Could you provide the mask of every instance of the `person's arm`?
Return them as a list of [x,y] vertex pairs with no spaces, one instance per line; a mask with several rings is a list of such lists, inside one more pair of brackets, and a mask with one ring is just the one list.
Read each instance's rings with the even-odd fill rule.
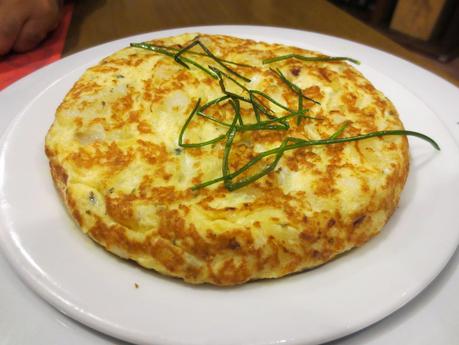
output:
[[0,0],[0,55],[4,55],[11,51],[20,52],[24,52],[32,49],[38,45],[46,36],[51,31],[58,25],[61,14],[62,0]]

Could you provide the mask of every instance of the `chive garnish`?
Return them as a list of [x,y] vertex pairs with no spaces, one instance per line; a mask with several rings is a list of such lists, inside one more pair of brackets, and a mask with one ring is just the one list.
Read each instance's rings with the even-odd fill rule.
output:
[[[266,99],[270,102],[287,111],[293,114],[299,113],[301,118],[309,118],[313,119],[313,117],[308,117],[304,115],[304,110],[300,106],[297,112],[283,105],[265,93],[258,90],[253,90],[249,89],[245,86],[227,74],[215,67],[209,66],[210,69],[215,73],[216,73],[219,79],[219,84],[223,93],[229,97],[234,99],[238,99],[242,101],[251,103],[254,110],[255,115],[257,122],[260,122],[260,112],[266,115],[270,119],[276,119],[276,117],[273,113],[271,109],[265,107],[258,98],[253,95],[258,95]],[[237,94],[230,92],[226,89],[223,77],[228,79],[233,82],[243,90],[249,94],[249,100]],[[300,92],[299,98],[305,98],[314,102],[319,103],[305,96]],[[292,83],[293,87],[300,88]],[[303,101],[299,101],[301,106]]]
[[174,54],[170,52],[165,49],[151,44],[145,43],[130,43],[130,46],[133,47],[140,48],[152,51],[166,55],[172,57],[174,57]]
[[240,112],[240,101],[237,99],[231,99],[231,104],[232,104],[236,114],[236,116],[239,122],[240,126],[244,126],[244,124],[241,113]]
[[197,115],[203,117],[220,124],[227,127],[230,127],[231,125],[206,114],[202,112],[211,106],[217,104],[230,98],[227,94],[224,96],[220,97],[208,102],[197,110]]
[[[356,136],[343,138],[332,138],[317,140],[306,140],[298,138],[286,137],[279,147],[262,152],[235,172],[231,173],[226,169],[222,177],[193,186],[193,191],[219,182],[225,179],[225,185],[228,190],[232,191],[245,186],[266,175],[270,172],[274,170],[283,153],[287,151],[309,146],[328,145],[362,140],[377,137],[396,135],[414,136],[427,141],[436,149],[440,150],[439,145],[431,138],[421,133],[412,131],[400,130],[387,130],[383,131],[378,131]],[[231,183],[230,181],[244,172],[254,165],[262,159],[272,155],[276,155],[275,161],[254,175],[245,178],[235,183]],[[289,141],[294,141],[294,143],[288,144]]]
[[[247,87],[246,87],[235,79],[230,76],[217,68],[212,66],[209,66],[210,69],[218,76],[220,80],[223,80],[223,76],[235,83],[238,86],[245,91],[249,91]],[[226,92],[226,90],[224,86],[224,83],[222,83],[222,90],[225,94]]]
[[[198,40],[194,40],[193,42],[181,49],[176,52],[175,54],[167,50],[169,48],[154,45],[147,43],[131,43],[130,45],[134,47],[146,49],[157,52],[170,57],[173,57],[175,61],[184,67],[189,69],[188,63],[192,64],[198,68],[202,70],[216,79],[216,76],[203,66],[193,60],[181,55],[187,52],[192,52],[189,50],[195,46],[199,46],[204,51],[203,55],[208,57],[215,61],[229,72],[246,82],[250,82],[251,80],[243,76],[229,67],[225,65],[224,61],[228,60],[223,60],[214,55],[202,42]],[[237,63],[232,63],[237,65]]]
[[317,57],[305,56],[298,54],[288,54],[286,55],[278,56],[276,57],[262,60],[263,65],[264,64],[268,64],[284,60],[293,58],[296,59],[309,62],[324,62],[343,61],[347,61],[351,62],[355,64],[360,64],[360,61],[347,57],[329,57],[325,56]]
[[198,110],[197,115],[210,120],[220,124],[226,127],[230,127],[231,125],[222,121],[219,120],[202,112],[203,111],[199,111]]
[[[273,115],[271,110],[264,107],[258,99],[252,94],[257,93],[264,95],[266,94],[256,90],[250,90],[242,84],[233,78],[217,68],[210,66],[208,67],[215,73],[216,73],[219,79],[219,84],[222,92],[233,99],[238,99],[247,103],[251,103],[254,110],[257,121],[258,123],[260,120],[260,112],[261,112],[271,119],[277,117]],[[241,88],[241,89],[249,94],[249,99],[244,98],[244,97],[229,91],[226,89],[225,84],[223,77],[227,78]]]
[[284,140],[280,146],[275,158],[273,162],[265,167],[259,172],[249,177],[242,179],[235,183],[228,182],[231,180],[225,180],[227,189],[231,191],[241,188],[245,186],[266,175],[274,170],[282,156],[283,150],[287,144],[288,140]]
[[329,139],[334,139],[340,136],[344,131],[350,124],[350,121],[345,121],[343,125],[341,126],[340,127],[336,132],[331,135]]
[[315,100],[304,95],[300,87],[299,87],[285,77],[285,76],[281,71],[281,70],[277,68],[276,70],[270,68],[270,70],[277,74],[282,81],[293,91],[302,99],[303,98],[312,102],[318,105],[322,104],[321,103]]
[[183,137],[185,132],[193,118],[196,114],[199,108],[200,103],[201,99],[199,99],[193,109],[186,121],[180,132],[179,136],[178,145],[185,148],[192,148],[201,147],[213,144],[225,138],[225,135],[221,135],[213,139],[206,141],[198,143],[184,143],[183,141]]
[[[253,68],[254,66],[238,62],[236,62],[224,59],[217,57],[219,60],[225,63],[234,65],[242,67]],[[178,51],[183,50],[175,47],[155,45],[155,47],[162,48],[168,50]],[[209,57],[207,54],[193,51],[186,51],[187,54],[197,55],[205,57]]]
[[[146,43],[131,43],[130,46],[140,48],[156,52],[171,57],[175,59],[175,54],[174,54],[170,52],[165,49]],[[212,78],[217,79],[217,77],[214,73],[198,63],[186,57],[181,57],[182,61],[189,63],[200,69],[204,72],[211,76]]]
[[[344,122],[328,139],[310,140],[287,136],[282,141],[278,147],[262,152],[238,169],[232,172],[230,168],[230,156],[236,134],[243,132],[261,130],[280,130],[285,131],[290,129],[289,121],[295,118],[298,126],[303,119],[322,120],[319,118],[306,115],[309,110],[304,108],[303,99],[320,106],[320,102],[304,95],[301,88],[285,76],[279,68],[270,69],[284,84],[298,96],[298,105],[296,110],[290,109],[289,105],[284,105],[269,95],[259,90],[250,89],[235,78],[240,78],[244,82],[250,82],[250,79],[243,76],[225,64],[231,64],[244,67],[254,67],[222,59],[214,55],[198,38],[183,48],[167,47],[158,46],[146,43],[131,43],[132,47],[142,48],[162,54],[174,59],[179,64],[188,69],[190,64],[198,68],[218,81],[223,95],[212,100],[201,106],[201,99],[199,98],[180,131],[178,141],[179,146],[185,148],[194,148],[207,146],[225,140],[222,164],[222,176],[193,186],[191,190],[197,190],[223,181],[227,190],[232,191],[243,187],[274,171],[284,153],[288,151],[311,146],[330,145],[363,140],[371,138],[396,135],[413,136],[428,141],[435,149],[440,150],[439,145],[431,138],[419,132],[403,130],[391,130],[377,131],[350,137],[340,137],[349,125],[349,121]],[[228,128],[226,133],[209,140],[197,143],[184,143],[184,135],[195,115]],[[285,55],[263,60],[262,64],[268,64],[292,58],[309,62],[348,61],[357,64],[361,63],[354,59],[346,57],[311,57],[296,54]],[[212,106],[229,100],[234,113],[230,124],[204,112]],[[241,113],[240,101],[251,104],[255,117],[256,123],[245,123]],[[205,67],[184,55],[191,54],[210,58],[223,68],[227,73],[217,67],[209,65]],[[240,178],[242,174],[266,158],[274,155],[274,159],[252,175]],[[229,80],[241,89],[240,95],[226,89],[225,80]],[[273,104],[288,113],[280,115],[275,114],[269,104]],[[197,45],[205,52],[201,53],[190,50]],[[263,114],[268,120],[262,119]],[[248,96],[242,96],[245,92]],[[266,100],[264,105],[262,99]]]
[[237,132],[237,129],[236,124],[238,120],[237,111],[237,107],[234,101],[235,100],[231,100],[231,103],[236,112],[236,116],[234,118],[230,128],[227,133],[226,136],[226,142],[225,144],[223,156],[222,173],[224,180],[225,187],[228,189],[230,182],[228,178],[229,172],[229,157],[233,141],[235,136]]
[[193,41],[193,42],[182,49],[175,54],[175,59],[178,63],[181,58],[180,59],[180,55],[187,51],[188,51],[195,46],[197,46],[201,47],[207,56],[212,59],[229,72],[233,74],[243,80],[247,82],[251,82],[249,81],[251,80],[241,75],[229,67],[224,64],[221,59],[220,59],[213,54],[199,39]]
[[250,90],[251,93],[259,95],[266,99],[270,102],[283,109],[291,113],[294,113],[295,111],[285,106],[278,102],[276,100],[265,93],[257,90]]
[[211,101],[210,101],[204,105],[200,108],[200,111],[203,111],[210,107],[223,101],[229,99],[229,96],[225,95],[226,96],[219,97]]

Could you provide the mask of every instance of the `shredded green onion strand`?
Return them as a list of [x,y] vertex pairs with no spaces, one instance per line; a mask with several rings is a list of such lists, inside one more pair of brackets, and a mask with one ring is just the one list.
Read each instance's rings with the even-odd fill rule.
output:
[[282,151],[287,144],[288,140],[284,140],[279,147],[279,150],[276,154],[274,161],[259,172],[249,177],[242,179],[235,183],[230,183],[231,180],[225,180],[228,190],[233,191],[237,189],[241,188],[245,186],[266,175],[274,170],[282,156],[283,151]]
[[339,137],[350,124],[350,121],[345,121],[343,125],[339,127],[337,131],[330,136],[329,139],[334,139]]
[[212,59],[229,72],[233,74],[243,80],[247,82],[250,82],[251,80],[243,76],[237,72],[227,66],[217,57],[201,42],[198,40],[194,40],[192,43],[182,49],[177,53],[175,55],[175,61],[176,59],[177,63],[180,58],[181,60],[180,55],[197,45],[206,53],[208,57]]
[[[286,78],[280,69],[271,69],[288,87],[298,95],[298,107],[296,111],[278,102],[264,92],[249,89],[234,78],[215,67],[209,65],[207,68],[182,55],[187,53],[209,57],[232,74],[249,83],[251,81],[225,65],[224,62],[242,66],[242,65],[218,58],[203,44],[199,40],[195,40],[189,45],[180,50],[176,48],[155,46],[147,43],[131,43],[131,46],[149,50],[174,58],[176,62],[189,69],[188,62],[218,80],[221,89],[224,95],[208,102],[204,105],[200,106],[201,99],[199,98],[180,131],[178,145],[187,148],[195,148],[213,144],[226,139],[224,149],[222,164],[222,176],[193,186],[191,190],[197,190],[223,181],[225,186],[230,192],[241,188],[257,180],[273,171],[282,157],[284,152],[309,146],[326,145],[357,141],[377,137],[395,135],[414,136],[429,142],[436,150],[440,150],[439,145],[431,138],[418,132],[403,130],[394,130],[378,131],[351,137],[339,138],[351,122],[347,121],[342,125],[328,139],[308,140],[292,137],[286,137],[277,148],[271,149],[260,153],[236,171],[230,172],[229,161],[234,138],[238,132],[257,130],[286,130],[290,128],[288,121],[292,118],[297,117],[297,125],[301,125],[301,120],[305,118],[320,120],[304,114],[309,110],[303,108],[303,98],[320,105],[319,102],[303,95],[301,88]],[[196,115],[215,122],[228,128],[227,133],[201,143],[184,143],[184,135],[190,123]],[[234,112],[234,116],[231,124],[217,119],[204,113],[205,110],[214,105],[227,100],[231,102]],[[263,64],[267,64],[293,58],[305,61],[327,62],[332,61],[348,61],[359,65],[359,61],[345,57],[309,57],[296,54],[288,54],[261,61]],[[256,123],[244,124],[240,110],[240,101],[250,103],[255,113]],[[235,181],[236,178],[259,162],[263,159],[275,155],[274,160],[259,171],[252,175]],[[242,91],[248,93],[249,98],[231,92],[226,89],[223,77],[229,79],[242,89]],[[275,116],[270,108],[264,105],[257,96],[260,96],[289,113],[281,117]],[[206,54],[189,51],[196,45],[200,46]],[[261,121],[261,114],[267,116],[269,120]],[[174,54],[166,49],[178,51]]]
[[213,144],[220,141],[224,139],[226,135],[221,135],[217,137],[210,140],[198,143],[184,143],[183,141],[183,137],[185,132],[193,118],[197,113],[197,111],[199,108],[200,103],[201,99],[199,99],[193,109],[186,121],[179,134],[179,137],[178,144],[180,147],[189,148],[194,148],[201,147]]
[[329,57],[325,56],[319,57],[304,56],[299,54],[289,54],[285,55],[279,56],[273,58],[261,60],[263,64],[268,64],[284,60],[293,58],[309,62],[324,62],[343,61],[347,61],[351,62],[355,64],[360,64],[360,61],[347,57]]
[[304,95],[300,87],[299,87],[289,80],[286,77],[281,71],[281,70],[277,68],[276,70],[270,68],[270,70],[277,74],[282,81],[287,84],[288,87],[297,94],[300,98],[304,98],[318,105],[322,104],[321,103],[315,100]]
[[199,111],[203,111],[212,106],[230,98],[229,96],[225,95],[226,96],[219,97],[215,99],[210,101],[201,107],[200,106]]
[[[309,146],[325,145],[343,143],[347,142],[358,141],[375,137],[379,137],[391,135],[399,135],[414,136],[427,141],[437,150],[440,150],[439,145],[431,138],[421,133],[412,131],[400,130],[388,130],[384,131],[378,131],[352,137],[340,138],[332,138],[317,140],[306,140],[298,138],[287,137],[278,148],[265,151],[261,153],[238,170],[232,173],[224,174],[223,178],[225,181],[231,180],[241,174],[262,159],[271,155],[276,154],[276,163],[278,162],[283,153],[287,151]],[[270,169],[263,169],[261,172],[246,178],[234,184],[226,182],[224,186],[230,186],[230,190],[234,190],[242,187],[266,175],[275,168],[275,166]],[[193,186],[194,190],[202,188],[221,181],[222,180],[217,179]],[[293,144],[288,144],[289,141],[293,141]]]
[[210,120],[226,127],[230,127],[231,125],[222,121],[219,120],[200,111],[199,112],[198,110],[197,115]]
[[[254,68],[255,67],[247,64],[227,60],[217,57],[219,60],[228,64],[230,64],[242,67]],[[154,45],[156,47],[168,50],[178,51],[182,50],[181,48],[171,47],[166,46]],[[192,51],[187,51],[186,53],[188,54],[197,55],[210,58],[209,57],[208,55],[203,53]]]
[[[256,90],[250,90],[233,78],[215,67],[209,66],[212,71],[218,75],[219,79],[219,84],[221,89],[223,93],[234,99],[236,98],[247,103],[251,103],[254,110],[257,122],[261,121],[260,120],[260,112],[261,112],[271,119],[277,116],[272,115],[272,111],[261,104],[257,97],[253,96]],[[244,98],[244,97],[228,91],[226,89],[223,77],[225,77],[233,82],[238,86],[244,91],[246,91],[249,95],[249,99]],[[266,94],[259,92],[264,95]]]
[[203,117],[220,124],[227,127],[230,127],[231,125],[206,114],[203,111],[210,107],[223,101],[227,100],[231,97],[227,95],[221,97],[219,97],[211,101],[200,107],[197,111],[197,115]]
[[235,79],[230,76],[219,69],[213,66],[208,65],[210,66],[209,67],[215,74],[219,76],[220,80],[223,80],[222,76],[227,77],[225,78],[229,79],[245,91],[249,91],[246,87]]
[[[157,47],[153,45],[145,43],[131,43],[130,45],[133,47],[140,48],[156,52],[171,57],[175,59],[175,54],[172,53],[162,48]],[[190,59],[186,57],[182,57],[181,59],[185,62],[189,63],[193,65],[209,75],[214,79],[218,79],[217,75],[208,69],[193,60]]]
[[[230,183],[227,177],[228,176],[230,171],[229,168],[229,158],[233,141],[235,136],[237,132],[237,129],[236,124],[238,120],[238,116],[236,115],[234,118],[230,128],[227,133],[223,156],[222,173],[224,180],[225,187],[229,188],[228,187]],[[231,100],[231,104],[232,104],[236,113],[237,114],[237,106],[233,100]]]

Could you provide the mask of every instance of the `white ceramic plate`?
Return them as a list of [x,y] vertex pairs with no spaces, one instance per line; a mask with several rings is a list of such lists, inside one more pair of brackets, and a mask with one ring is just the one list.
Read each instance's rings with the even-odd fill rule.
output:
[[[16,117],[2,140],[0,162],[0,205],[1,216],[0,243],[11,264],[37,293],[67,315],[98,330],[132,342],[162,344],[314,344],[344,336],[377,321],[405,304],[424,288],[442,269],[456,248],[459,238],[455,225],[459,220],[456,203],[459,190],[459,153],[455,143],[435,113],[406,88],[378,70],[372,59],[375,51],[331,37],[298,31],[274,28],[223,26],[171,30],[138,36],[106,44],[75,55],[47,68],[47,73],[55,73],[55,81],[37,94]],[[53,119],[55,109],[71,86],[86,68],[130,42],[198,30],[202,32],[230,34],[255,39],[296,45],[334,55],[352,56],[364,62],[358,68],[395,103],[407,128],[424,132],[437,140],[442,148],[441,152],[434,151],[428,143],[410,138],[412,162],[410,174],[399,208],[381,234],[366,245],[320,268],[278,280],[257,282],[234,288],[194,287],[163,277],[110,255],[81,234],[67,215],[53,186],[43,151],[44,136]]]

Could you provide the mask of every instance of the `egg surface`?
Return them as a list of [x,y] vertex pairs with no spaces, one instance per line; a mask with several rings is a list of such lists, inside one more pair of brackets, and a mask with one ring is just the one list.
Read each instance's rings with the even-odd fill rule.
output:
[[[271,44],[228,36],[191,33],[152,41],[120,50],[86,71],[70,90],[57,110],[55,120],[46,137],[46,153],[49,159],[52,176],[70,214],[82,231],[110,252],[166,275],[177,277],[194,284],[234,285],[257,279],[280,277],[326,263],[338,255],[365,243],[379,232],[395,210],[408,173],[408,143],[405,136],[380,136],[348,142],[335,141],[378,131],[404,129],[393,104],[347,61],[326,59],[323,54],[278,44]],[[320,61],[305,61],[294,57],[271,61],[288,54],[325,58]],[[185,51],[181,50],[194,42],[200,43]]]

